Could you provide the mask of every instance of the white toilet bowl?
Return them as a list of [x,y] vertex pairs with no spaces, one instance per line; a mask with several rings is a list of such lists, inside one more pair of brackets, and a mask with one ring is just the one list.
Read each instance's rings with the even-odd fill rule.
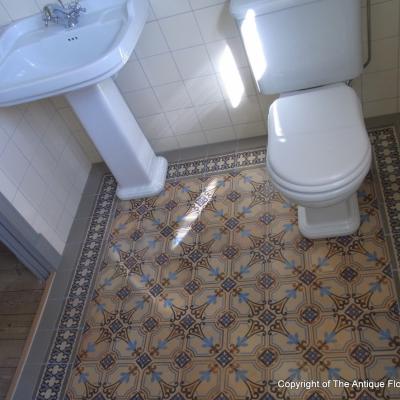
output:
[[371,162],[371,148],[363,119],[360,102],[353,89],[342,83],[286,94],[273,103],[269,111],[268,126],[267,168],[273,185],[290,201],[298,205],[299,228],[302,234],[310,239],[323,238],[350,234],[358,230],[360,219],[356,192],[369,170]]
[[356,192],[368,172],[371,162],[371,148],[364,124],[360,102],[353,89],[342,83],[355,78],[363,72],[361,0],[230,0],[230,11],[237,20],[254,77],[260,92],[265,95],[282,94],[270,107],[268,122],[267,168],[273,183],[279,191],[291,201],[298,204],[299,226],[304,236],[311,238],[323,238],[354,233],[360,225],[360,219]]

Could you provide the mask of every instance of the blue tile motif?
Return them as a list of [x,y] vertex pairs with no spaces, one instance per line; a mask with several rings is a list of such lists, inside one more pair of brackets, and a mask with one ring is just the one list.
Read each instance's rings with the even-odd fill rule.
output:
[[[214,333],[202,332],[201,324],[194,323],[205,314],[201,307],[190,311],[196,318],[186,315],[170,297],[161,300],[168,305],[167,311],[176,313],[176,338],[183,333],[184,325],[190,328],[183,334],[197,339],[202,351],[210,351],[218,369],[230,366],[225,371],[232,370],[232,379],[248,387],[255,399],[275,400],[274,393],[260,381],[252,381],[252,376],[240,363],[241,352],[247,351],[245,334],[252,339],[265,335],[266,340],[277,336],[283,339],[290,351],[297,351],[301,362],[310,364],[307,368],[325,368],[324,350],[310,346],[300,329],[296,334],[287,328],[285,309],[302,297],[302,290],[313,291],[316,297],[334,304],[335,311],[349,327],[341,327],[343,331],[354,328],[356,333],[361,316],[359,309],[369,309],[365,297],[354,298],[355,305],[333,287],[320,284],[319,280],[308,274],[301,275],[297,265],[310,269],[310,273],[321,266],[320,261],[309,259],[316,242],[303,238],[296,243],[292,250],[304,258],[291,269],[285,271],[292,274],[293,281],[301,284],[297,299],[289,296],[287,302],[267,303],[269,292],[279,290],[279,274],[264,274],[271,269],[262,270],[256,277],[255,285],[260,292],[260,298],[249,296],[247,288],[243,289],[241,280],[236,283],[235,290],[224,290],[221,285],[227,279],[221,267],[215,279],[215,293],[207,297],[207,304],[214,305],[221,293],[232,298],[236,307],[246,305],[249,310],[249,330],[231,340],[232,353],[226,350],[221,351],[221,341]],[[73,279],[60,319],[41,378],[34,396],[35,400],[60,400],[68,397],[63,392],[73,362],[78,369],[80,357],[72,358],[79,332],[90,330],[90,325],[82,319],[88,300],[92,298],[91,286],[98,269],[103,239],[112,213],[116,186],[114,179],[107,175],[103,184],[75,272]],[[371,131],[375,159],[387,210],[389,228],[394,243],[395,259],[400,255],[400,216],[396,208],[398,191],[393,190],[393,185],[400,184],[399,155],[393,128]],[[265,163],[265,149],[220,156],[208,160],[195,160],[169,166],[168,175],[170,179],[189,176],[201,176],[206,183],[208,173],[218,173],[236,167],[230,176],[239,176],[241,168]],[[137,358],[144,369],[134,361],[134,365],[142,374],[151,373],[148,378],[163,385],[169,399],[180,400],[196,396],[196,390],[186,382],[178,383],[179,387],[174,387],[173,381],[162,381],[166,377],[156,370],[152,370],[156,363],[151,364],[150,351]],[[331,254],[342,250],[347,263],[363,254],[362,240],[356,241],[347,236],[332,240]],[[355,260],[353,264],[338,268],[340,285],[356,286],[365,271],[359,268],[360,261]],[[350,356],[355,364],[367,365],[371,358],[371,353],[367,346],[360,345],[352,349]],[[389,264],[383,263],[379,270],[381,274],[371,285],[372,294],[384,289],[386,284],[379,281],[383,276],[387,281],[392,278]],[[225,245],[224,249],[230,248],[218,262],[242,262],[235,247]],[[268,326],[261,322],[260,318],[265,310],[266,304],[277,313],[278,319]],[[112,389],[102,387],[90,395],[90,399],[103,400],[112,396]],[[135,213],[145,218],[153,211],[148,203],[136,203]],[[199,380],[205,384],[214,377],[212,369],[206,365],[200,370]],[[258,356],[257,365],[273,363],[273,354],[265,350]],[[328,344],[340,340],[340,333],[321,332],[321,338]],[[274,254],[264,268],[270,268],[270,263],[280,264],[285,268],[285,264],[273,250],[265,247],[267,253]],[[224,324],[228,325],[230,317],[226,314],[218,320],[220,333],[236,328],[236,324],[223,329]],[[273,229],[273,225],[266,213],[263,217],[255,217],[258,224],[266,229]],[[185,296],[190,292],[198,294],[193,275],[182,292]],[[392,320],[397,321],[399,317],[399,308],[395,301],[388,304]],[[368,268],[379,265],[381,255],[370,252]],[[133,389],[126,398],[130,400],[142,400],[144,394]],[[366,391],[358,395],[357,400],[371,400],[376,398]],[[311,322],[315,314],[311,309],[302,314],[302,318]],[[121,300],[129,298],[127,292],[122,286],[117,295]],[[306,400],[327,400],[318,393],[312,393]],[[116,319],[109,327],[123,337]],[[135,243],[142,237],[140,231],[134,231],[130,237]],[[217,395],[218,400],[232,399],[231,392]],[[159,220],[156,227],[158,235],[166,227]],[[102,360],[104,368],[113,363],[106,355]],[[257,269],[259,260],[251,259],[252,273]],[[279,196],[276,192],[269,193],[265,186],[263,196]],[[381,232],[377,232],[375,240],[386,240]],[[234,207],[238,206],[233,196],[227,203]],[[201,268],[217,269],[212,262],[208,266],[204,263]],[[391,334],[386,331],[375,333],[386,338]],[[146,301],[140,300],[137,307],[139,311]],[[125,371],[120,379],[130,379]],[[368,324],[370,320],[363,318],[363,324]],[[96,379],[87,384],[96,385]],[[374,329],[372,323],[366,330]],[[359,201],[368,201],[361,196]],[[133,267],[138,262],[132,259]],[[161,271],[164,266],[155,266]],[[160,342],[161,349],[166,345]]]

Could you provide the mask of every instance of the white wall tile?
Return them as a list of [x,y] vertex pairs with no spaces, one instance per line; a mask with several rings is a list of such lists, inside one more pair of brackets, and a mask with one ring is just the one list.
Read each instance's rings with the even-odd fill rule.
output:
[[76,215],[77,210],[82,197],[82,193],[76,189],[72,188],[66,198],[65,207],[65,208],[72,216]]
[[26,110],[24,114],[24,118],[35,132],[40,139],[48,128],[51,120],[54,116],[55,109],[51,102],[47,101],[36,101],[28,104]]
[[157,153],[174,150],[179,148],[179,145],[175,136],[171,137],[169,137],[165,138],[149,140],[155,152]]
[[241,124],[245,123],[261,121],[263,118],[258,101],[257,96],[253,96],[249,97],[243,97],[239,105],[236,107],[231,106],[228,102],[228,108],[233,124]]
[[25,156],[27,160],[31,160],[35,152],[36,146],[38,145],[40,138],[36,133],[31,127],[25,119],[21,121],[21,122],[16,129],[13,136],[13,141],[18,147]]
[[61,115],[65,123],[68,127],[70,131],[74,132],[75,131],[79,131],[84,129],[81,123],[72,109],[72,108],[67,107],[69,108],[65,108],[58,110]]
[[9,136],[13,135],[15,130],[22,118],[23,114],[19,108],[14,106],[15,107],[1,108],[0,109],[0,125],[6,132]]
[[122,93],[137,90],[144,89],[149,87],[149,83],[147,78],[140,63],[136,60],[131,60],[133,61],[128,62],[125,66],[118,74],[115,81],[119,88]]
[[185,108],[174,111],[168,112],[167,111],[166,116],[175,134],[179,135],[201,131],[202,129],[199,122],[194,108]]
[[50,187],[46,192],[40,204],[39,209],[42,217],[44,218],[51,228],[55,230],[57,226],[64,208],[64,204],[60,202],[60,200],[55,196]]
[[232,92],[232,87],[236,88],[233,92],[236,98],[236,91],[243,90],[241,96],[246,97],[253,96],[258,94],[250,68],[246,67],[242,68],[234,68],[226,74],[220,72],[217,76],[224,98],[231,100]]
[[154,12],[150,3],[150,0],[145,0],[148,4],[148,15],[147,22],[152,22],[150,21],[156,20],[156,16],[155,16]]
[[37,211],[32,205],[30,201],[19,191],[17,191],[15,196],[12,202],[12,204],[15,208],[24,218],[30,225],[33,225],[35,218],[37,215]]
[[397,0],[393,0],[380,3],[372,6],[371,15],[371,21],[372,38],[373,40],[387,37],[396,36],[399,34],[399,10],[400,2]]
[[191,9],[188,0],[150,0],[151,5],[155,15],[158,18],[162,18],[174,15],[176,14],[188,12]]
[[0,186],[2,195],[10,202],[12,202],[13,198],[14,198],[17,191],[17,186],[0,168]]
[[203,132],[199,131],[201,132],[191,133],[184,135],[177,136],[178,143],[181,148],[185,148],[207,144],[207,140]]
[[51,121],[49,128],[45,133],[43,142],[53,157],[57,160],[61,155],[63,151],[66,144],[65,138],[56,121]]
[[79,143],[83,150],[89,162],[93,164],[94,163],[98,163],[103,161],[102,158],[96,148],[92,141],[86,132],[82,130],[83,131],[74,131],[73,134],[76,139]]
[[194,10],[203,8],[215,5],[220,4],[227,2],[227,0],[190,0],[190,3],[191,5]]
[[195,11],[195,15],[198,22],[203,39],[207,42],[211,42],[233,37],[240,35],[235,21],[229,13],[229,6],[227,2],[213,7],[209,7]]
[[[56,109],[55,103],[48,100],[43,100],[16,107],[0,109],[0,131],[8,140],[0,155],[0,191],[13,205],[36,231],[43,234],[56,250],[61,252],[66,243],[56,234],[55,227],[46,229],[41,226],[42,231],[35,229],[40,225],[40,221],[52,214],[55,209],[60,208],[62,213],[67,198],[74,185],[80,185],[79,197],[74,199],[76,208],[79,202],[83,184],[85,183],[91,167],[90,163],[61,116]],[[47,194],[47,190],[51,190],[52,194]],[[64,107],[59,110],[69,110]],[[63,229],[70,229],[66,225]],[[71,203],[69,208],[74,208]]]
[[201,77],[188,80],[184,82],[192,100],[194,105],[201,105],[219,101],[223,100],[222,93],[217,79],[215,75],[211,75],[209,76]]
[[31,202],[33,207],[38,208],[41,203],[46,189],[46,184],[42,178],[34,168],[30,167],[27,171],[22,181],[19,189],[27,199]]
[[208,143],[215,143],[229,141],[235,139],[236,137],[233,127],[229,126],[230,127],[226,127],[212,130],[205,131],[205,135],[207,139]]
[[385,99],[369,102],[364,102],[363,107],[364,117],[366,118],[373,117],[381,115],[394,113],[398,112],[397,107],[397,99],[395,98],[393,99]]
[[151,116],[138,119],[138,122],[144,133],[148,139],[153,139],[165,137],[173,136],[172,130],[165,115],[163,114],[159,114]]
[[223,64],[221,60],[227,48],[231,51],[236,64],[238,68],[248,66],[248,62],[244,47],[241,38],[234,38],[232,39],[228,39],[207,44],[207,49],[214,67],[214,70],[218,72],[222,72],[222,68]]
[[178,81],[180,80],[180,76],[173,59],[170,53],[164,54],[147,58],[141,60],[141,63],[148,78],[152,86],[156,86]]
[[171,50],[176,50],[198,45],[202,44],[202,38],[194,17],[193,13],[186,13],[184,14],[180,14],[169,18],[163,19],[159,21],[162,30],[167,40],[169,46]]
[[389,98],[393,98],[397,97],[397,85],[392,84],[398,80],[397,76],[398,72],[396,68],[392,70],[375,72],[373,73],[367,73],[363,75],[363,101],[366,102],[373,101],[381,99]]
[[192,103],[185,86],[182,82],[177,82],[166,85],[160,86],[154,88],[154,90],[163,110],[166,111],[171,111],[188,107],[192,106]]
[[372,41],[372,47],[371,51],[373,56],[370,63],[365,70],[366,73],[379,71],[397,68],[398,60],[399,38],[397,36],[388,38]]
[[67,100],[64,95],[61,95],[53,97],[50,100],[57,110],[62,109],[60,108],[70,107],[70,106]]
[[7,12],[10,17],[14,20],[26,17],[34,14],[40,11],[37,5],[34,0],[2,0],[2,3]]
[[1,154],[5,148],[10,138],[9,137],[6,133],[4,129],[0,127],[0,156]]
[[196,107],[196,111],[200,122],[204,130],[210,130],[230,126],[232,125],[225,103],[226,102],[219,102],[217,103],[212,103]]
[[278,95],[272,95],[264,96],[259,94],[257,95],[261,109],[261,111],[263,115],[263,118],[265,121],[268,115],[269,109],[272,104],[278,97]]
[[203,45],[201,45],[173,52],[174,59],[183,79],[193,78],[213,74],[213,68],[208,55],[206,47]]
[[151,56],[160,54],[169,51],[168,47],[157,21],[153,21],[145,25],[135,49],[136,54],[139,58],[143,58]]
[[255,122],[243,124],[235,125],[233,127],[234,130],[238,139],[243,139],[258,136],[263,136],[263,135],[267,136],[267,129],[264,122],[260,121],[261,122]]
[[46,182],[48,188],[51,188],[52,192],[59,203],[65,203],[67,198],[70,191],[73,190],[72,186],[73,186],[69,179],[64,182],[62,180],[64,177],[59,172],[57,166]]
[[145,90],[136,91],[125,94],[125,99],[130,107],[136,118],[138,118],[155,114],[161,113],[162,109],[154,93],[153,89],[143,89]]
[[61,240],[62,241],[66,242],[73,222],[74,220],[74,215],[76,214],[72,214],[65,208],[62,213],[56,227],[56,232],[58,236]]
[[28,161],[20,150],[15,144],[12,140],[11,140],[0,156],[0,168],[14,184],[18,187],[20,184],[27,170],[29,165]]
[[35,149],[35,153],[31,161],[31,165],[36,169],[45,182],[47,182],[50,180],[57,165],[57,160],[52,156],[50,152],[47,148],[43,143],[39,143]]
[[0,2],[0,27],[8,24],[11,22],[11,18],[2,4]]

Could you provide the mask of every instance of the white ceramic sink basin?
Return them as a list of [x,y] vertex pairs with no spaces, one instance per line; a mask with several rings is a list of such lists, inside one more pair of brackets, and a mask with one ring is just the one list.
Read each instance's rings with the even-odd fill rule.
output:
[[147,17],[147,2],[143,0],[82,0],[82,5],[87,11],[81,15],[78,26],[68,30],[62,25],[51,24],[46,28],[40,14],[12,23],[0,36],[0,107],[22,103],[71,91],[95,84],[117,73],[128,60],[136,44]]
[[156,156],[135,118],[111,77],[122,68],[129,58],[143,29],[148,13],[147,0],[82,0],[82,6],[86,9],[86,13],[82,14],[76,27],[67,30],[63,25],[51,24],[46,28],[40,14],[11,24],[0,36],[0,107],[10,106],[64,93],[99,152],[118,182],[117,196],[124,200],[156,195],[163,189],[167,171],[167,160],[161,157]]

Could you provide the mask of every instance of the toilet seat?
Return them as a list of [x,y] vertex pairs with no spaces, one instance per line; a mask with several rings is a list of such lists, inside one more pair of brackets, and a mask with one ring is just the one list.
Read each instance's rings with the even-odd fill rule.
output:
[[292,184],[284,181],[276,175],[267,158],[267,169],[275,187],[288,199],[304,206],[313,207],[327,207],[342,201],[351,195],[361,184],[369,170],[371,162],[371,152],[365,160],[357,175],[353,175],[353,180],[341,185],[339,184],[343,182],[338,182],[335,188],[317,187],[313,187],[311,192],[308,187],[302,187],[298,185],[294,188]]
[[360,102],[353,89],[341,83],[303,91],[291,93],[282,96],[271,105],[268,120],[268,160],[269,168],[275,176],[277,181],[292,190],[313,193],[335,190],[344,186],[353,181],[365,171],[371,150],[363,119]]
[[351,186],[362,177],[362,180],[369,171],[371,160],[371,153],[369,150],[359,166],[352,172],[347,175],[344,179],[324,185],[317,186],[315,185],[303,185],[295,184],[291,181],[288,181],[281,177],[271,164],[268,156],[267,159],[267,165],[270,175],[277,184],[291,191],[296,192],[313,195],[325,193],[331,193],[334,191],[343,189],[347,186]]
[[269,133],[268,140],[267,168],[275,185],[287,198],[308,207],[326,207],[341,201],[352,194],[359,186],[368,172],[371,162],[371,148],[363,120],[360,103],[354,91],[345,84],[341,83],[318,88],[287,94],[275,101],[271,107],[268,120]]

